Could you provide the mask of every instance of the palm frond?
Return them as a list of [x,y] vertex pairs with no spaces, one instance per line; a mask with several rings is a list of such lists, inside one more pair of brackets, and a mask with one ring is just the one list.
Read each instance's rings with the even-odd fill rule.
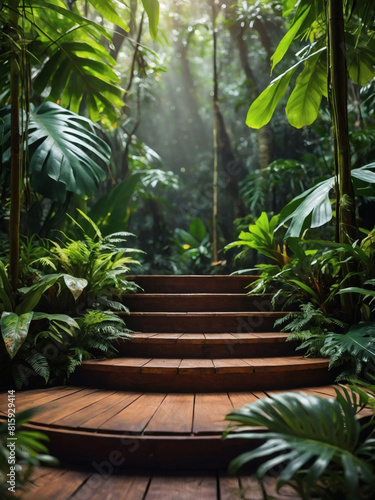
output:
[[230,463],[230,471],[234,472],[251,460],[262,458],[263,462],[257,472],[261,478],[276,465],[284,464],[278,485],[280,486],[302,475],[305,498],[311,498],[321,479],[326,479],[329,474],[338,474],[340,478],[342,499],[362,498],[360,492],[364,489],[375,486],[375,474],[372,465],[375,461],[375,442],[371,437],[362,442],[361,437],[362,424],[356,418],[357,405],[353,405],[353,401],[358,401],[358,395],[349,389],[337,399],[326,398],[298,393],[285,393],[258,400],[230,413],[226,418],[232,423],[228,430],[251,426],[265,427],[269,432],[238,432],[226,435],[227,438],[256,440],[265,439],[265,443],[253,450],[239,456]]

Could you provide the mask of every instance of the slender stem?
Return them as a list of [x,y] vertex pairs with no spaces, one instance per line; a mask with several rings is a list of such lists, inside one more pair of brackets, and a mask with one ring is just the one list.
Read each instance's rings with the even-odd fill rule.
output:
[[20,1],[16,0],[10,12],[9,19],[12,35],[12,52],[10,64],[10,77],[11,119],[11,195],[9,236],[10,250],[10,274],[13,290],[17,289],[18,284],[19,266],[19,256],[20,250],[19,239],[21,200],[21,162],[20,139],[20,70],[19,47],[19,36],[18,31],[19,13],[18,9]]
[[213,200],[212,223],[212,229],[213,249],[212,258],[215,263],[218,259],[217,226],[218,204],[218,108],[219,104],[218,99],[218,84],[217,61],[217,42],[216,19],[216,11],[214,1],[212,4],[212,18],[213,40],[213,112],[214,116],[213,135]]

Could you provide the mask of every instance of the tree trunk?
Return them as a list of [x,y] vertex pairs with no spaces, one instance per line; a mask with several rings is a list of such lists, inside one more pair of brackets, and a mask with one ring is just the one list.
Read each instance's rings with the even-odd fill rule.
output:
[[9,271],[14,291],[18,286],[19,264],[20,245],[19,240],[21,201],[21,161],[20,138],[20,62],[18,45],[19,45],[18,23],[19,19],[18,7],[19,3],[17,0],[10,11],[9,20],[13,40],[11,52],[10,70],[11,124],[11,195],[9,236],[10,250],[10,266]]
[[212,11],[213,47],[213,116],[214,120],[213,129],[213,202],[212,219],[213,249],[212,258],[213,262],[218,262],[218,249],[217,226],[218,204],[218,113],[219,109],[218,94],[217,54],[217,43],[216,20],[216,11],[214,1],[212,4]]
[[[328,43],[330,85],[329,92],[334,148],[334,160],[336,183],[337,211],[336,218],[336,238],[339,243],[350,244],[357,238],[357,228],[356,224],[354,191],[351,178],[351,164],[348,126],[347,103],[347,74],[344,31],[343,4],[342,0],[329,0],[328,5],[329,18]],[[352,294],[341,294],[340,298],[343,317],[346,322],[351,323],[355,320],[356,312]],[[349,277],[345,282],[345,287],[355,285],[351,274],[354,270],[352,264],[345,259],[346,255],[342,254],[341,277]]]
[[338,242],[343,243],[351,243],[356,239],[357,235],[354,192],[351,177],[351,165],[348,126],[347,103],[347,74],[344,31],[343,6],[342,0],[329,0],[329,47],[330,83],[332,122],[334,133],[335,172],[338,183],[337,215],[338,219]]

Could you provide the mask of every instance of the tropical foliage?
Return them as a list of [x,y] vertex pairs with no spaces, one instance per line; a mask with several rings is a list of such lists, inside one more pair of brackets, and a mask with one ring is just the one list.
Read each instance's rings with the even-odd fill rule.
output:
[[[283,393],[260,399],[231,412],[226,418],[231,422],[226,433],[226,438],[255,441],[264,440],[262,444],[232,460],[229,470],[233,473],[249,462],[261,458],[263,463],[257,468],[257,474],[260,479],[277,466],[282,466],[277,485],[277,490],[286,483],[293,487],[302,499],[319,498],[323,499],[342,498],[348,499],[357,498],[372,498],[375,482],[375,473],[374,419],[358,418],[358,413],[369,405],[374,410],[375,385],[356,383],[336,390],[336,398],[328,398],[300,393]],[[267,430],[242,430],[243,427],[260,427]]]
[[[0,423],[0,492],[1,498],[8,500],[9,499],[19,498],[18,493],[23,490],[30,480],[33,470],[41,464],[55,465],[58,463],[56,459],[48,454],[47,446],[42,442],[48,439],[44,434],[36,431],[29,431],[21,428],[24,424],[28,422],[35,413],[31,408],[15,415],[15,428],[14,441],[16,444],[14,462],[8,461],[10,457],[8,421]],[[16,472],[14,476],[15,483],[12,490],[18,494],[16,495],[9,491],[11,477],[9,476],[10,472],[10,463],[15,468]]]
[[2,314],[0,324],[3,342],[0,348],[2,383],[14,383],[17,387],[38,383],[43,379],[45,383],[58,383],[66,380],[83,359],[98,355],[111,356],[116,354],[116,343],[120,340],[129,340],[131,336],[123,320],[117,317],[113,311],[128,311],[121,301],[124,295],[136,289],[136,285],[126,280],[130,265],[138,263],[130,256],[135,251],[123,245],[130,233],[119,233],[102,237],[98,227],[81,211],[82,224],[86,224],[86,229],[75,221],[83,239],[65,237],[65,242],[51,241],[40,246],[35,239],[34,243],[42,252],[31,250],[32,242],[27,246],[30,262],[25,261],[23,265],[26,270],[23,274],[32,284],[13,291],[4,264],[0,262],[0,275],[2,284],[0,295]]

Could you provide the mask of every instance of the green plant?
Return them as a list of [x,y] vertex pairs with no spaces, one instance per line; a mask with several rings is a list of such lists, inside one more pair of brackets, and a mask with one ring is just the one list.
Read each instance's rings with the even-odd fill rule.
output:
[[[298,493],[303,500],[314,498],[324,499],[343,498],[350,500],[354,498],[368,499],[372,498],[375,485],[375,419],[358,419],[358,412],[370,404],[374,412],[375,385],[357,383],[336,391],[336,398],[327,398],[297,393],[284,393],[260,399],[231,412],[226,418],[230,423],[224,437],[231,439],[264,440],[264,443],[254,449],[239,456],[230,463],[229,470],[231,474],[247,463],[256,459],[262,459],[262,463],[257,470],[257,474],[260,479],[275,467],[282,466],[277,486],[277,490],[284,484],[290,484]],[[264,428],[268,431],[249,431],[230,433],[233,429],[237,430],[248,426]]]
[[[324,343],[320,350],[320,354],[330,358],[329,368],[336,367],[344,367],[344,371],[340,373],[339,378],[345,380],[351,377],[370,373],[375,374],[375,323],[371,322],[361,322],[351,326],[345,334],[339,334],[330,332],[325,335]],[[305,345],[301,344],[301,348]]]
[[189,268],[192,262],[192,268],[194,272],[203,272],[210,266],[212,251],[210,240],[210,236],[202,220],[196,217],[191,223],[188,232],[180,228],[176,228],[174,241],[180,253],[184,264]]
[[290,260],[286,252],[286,248],[284,244],[282,251],[279,242],[278,244],[275,238],[275,232],[279,219],[278,215],[273,216],[270,221],[266,212],[262,212],[261,216],[256,220],[255,224],[249,224],[249,232],[241,231],[239,236],[240,240],[226,245],[225,251],[235,247],[242,246],[249,247],[256,250],[259,253],[268,257],[277,263],[278,267],[282,267],[290,261]]
[[114,313],[110,311],[98,311],[90,310],[77,320],[80,329],[80,333],[70,339],[69,346],[69,351],[80,363],[84,359],[99,356],[113,357],[117,355],[118,351],[115,344],[121,341],[132,339],[131,331],[126,326],[123,320]]
[[88,308],[108,308],[127,311],[126,307],[119,301],[124,294],[136,290],[136,285],[126,279],[131,264],[140,264],[137,260],[133,259],[131,254],[140,253],[140,250],[125,247],[126,238],[133,235],[127,232],[121,232],[103,236],[97,225],[82,211],[78,210],[82,220],[82,225],[71,218],[75,227],[79,229],[82,239],[71,238],[64,234],[65,242],[52,241],[51,258],[57,268],[82,278],[88,283],[80,300],[80,309],[84,310]]
[[[17,493],[23,491],[27,485],[31,477],[35,467],[37,467],[42,463],[51,465],[55,465],[59,462],[55,458],[49,455],[46,447],[41,441],[48,440],[47,436],[39,432],[21,429],[21,427],[29,421],[36,412],[32,409],[28,409],[15,415],[15,433],[14,437],[15,449],[11,450],[9,443],[14,441],[9,441],[8,421],[0,422],[0,497],[5,500],[17,498],[21,498]],[[14,477],[14,485],[7,481],[13,481]]]

